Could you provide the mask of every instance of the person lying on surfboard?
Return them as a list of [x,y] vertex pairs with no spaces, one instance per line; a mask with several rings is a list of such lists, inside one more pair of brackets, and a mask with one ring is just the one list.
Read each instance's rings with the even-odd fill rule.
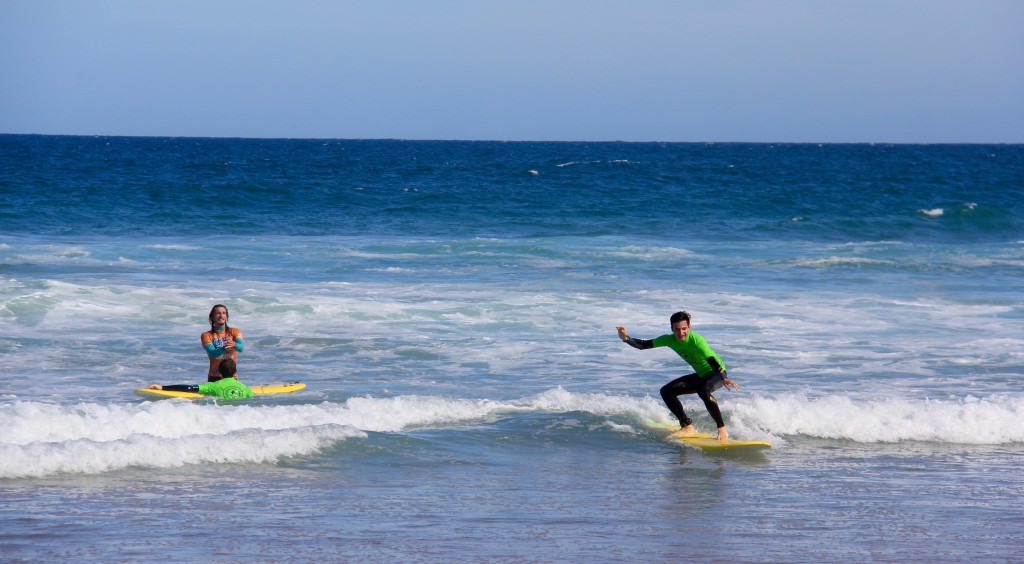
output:
[[201,335],[201,343],[206,351],[210,364],[208,374],[208,382],[213,382],[219,379],[218,366],[222,360],[227,359],[237,362],[237,355],[244,350],[243,334],[240,329],[228,326],[229,311],[225,305],[217,304],[211,310],[208,317],[212,328]]
[[673,314],[670,319],[672,333],[660,336],[652,340],[635,339],[628,336],[625,326],[616,327],[620,340],[640,350],[668,346],[689,364],[696,372],[673,380],[661,388],[660,393],[669,410],[679,419],[681,429],[677,433],[682,436],[694,434],[693,420],[686,415],[678,396],[695,393],[701,398],[707,410],[718,426],[717,440],[723,441],[729,439],[726,427],[716,400],[711,394],[716,390],[722,388],[740,390],[739,385],[727,377],[725,363],[710,347],[702,336],[692,331],[690,324],[691,318],[689,313],[682,311]]
[[221,361],[217,367],[220,376],[218,380],[197,385],[169,385],[163,386],[156,384],[150,385],[147,389],[197,393],[205,395],[211,395],[225,399],[243,399],[252,397],[254,393],[249,387],[238,381],[235,361],[229,358]]

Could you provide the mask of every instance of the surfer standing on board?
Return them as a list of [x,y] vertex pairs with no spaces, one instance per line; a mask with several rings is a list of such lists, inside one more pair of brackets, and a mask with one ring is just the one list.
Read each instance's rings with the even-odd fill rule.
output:
[[740,390],[739,385],[726,377],[726,368],[724,362],[710,347],[702,336],[691,331],[690,316],[687,312],[683,311],[671,315],[670,322],[672,333],[660,336],[652,340],[636,339],[629,337],[624,326],[616,327],[620,340],[640,350],[668,346],[689,364],[696,372],[673,380],[661,388],[660,393],[669,410],[679,419],[681,429],[677,433],[683,436],[694,434],[693,420],[687,417],[678,396],[696,393],[702,400],[707,410],[718,426],[717,439],[723,441],[728,439],[728,433],[717,402],[711,393],[721,388]]
[[217,304],[211,310],[208,317],[211,325],[211,330],[203,333],[201,337],[201,342],[208,355],[209,361],[208,382],[214,382],[222,378],[217,369],[223,359],[228,359],[237,362],[237,354],[244,351],[243,335],[240,329],[228,327],[229,312],[225,305]]

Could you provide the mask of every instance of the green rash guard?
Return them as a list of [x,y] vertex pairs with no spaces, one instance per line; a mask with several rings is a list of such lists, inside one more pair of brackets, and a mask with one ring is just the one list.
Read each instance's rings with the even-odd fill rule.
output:
[[226,399],[240,399],[249,398],[254,395],[251,389],[239,381],[235,378],[223,378],[217,381],[199,384],[198,389],[199,393],[206,395],[211,395]]
[[677,340],[674,334],[668,334],[660,336],[652,340],[653,347],[662,347],[666,346],[672,349],[690,365],[701,378],[707,378],[716,372],[706,359],[710,357],[714,357],[723,371],[727,370],[724,361],[714,352],[701,335],[691,331],[685,340],[681,341]]

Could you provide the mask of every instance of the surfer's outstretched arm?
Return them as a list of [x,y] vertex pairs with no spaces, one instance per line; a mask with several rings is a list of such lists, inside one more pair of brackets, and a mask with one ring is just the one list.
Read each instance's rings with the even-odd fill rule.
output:
[[629,337],[624,326],[616,327],[620,339],[624,342],[635,348],[643,350],[653,348],[653,340],[636,339]]

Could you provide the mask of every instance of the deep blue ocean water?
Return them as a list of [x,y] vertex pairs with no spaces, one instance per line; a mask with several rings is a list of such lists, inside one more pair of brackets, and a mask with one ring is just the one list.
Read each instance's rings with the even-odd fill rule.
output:
[[[1024,282],[1024,146],[539,143],[0,136],[0,560],[18,561],[397,561],[1019,561],[1024,559],[1024,395]],[[661,384],[686,372],[681,359],[664,349],[638,352],[616,339],[616,324],[645,339],[667,332],[670,313],[685,308],[743,389],[716,393],[733,437],[771,441],[773,449],[758,455],[712,455],[672,443],[642,424],[671,418],[657,394]],[[208,366],[198,338],[215,303],[224,303],[247,338],[239,373],[249,384],[304,380],[304,392],[240,403],[143,399],[132,391],[150,383],[199,383]],[[705,432],[715,425],[692,395],[683,404]]]

